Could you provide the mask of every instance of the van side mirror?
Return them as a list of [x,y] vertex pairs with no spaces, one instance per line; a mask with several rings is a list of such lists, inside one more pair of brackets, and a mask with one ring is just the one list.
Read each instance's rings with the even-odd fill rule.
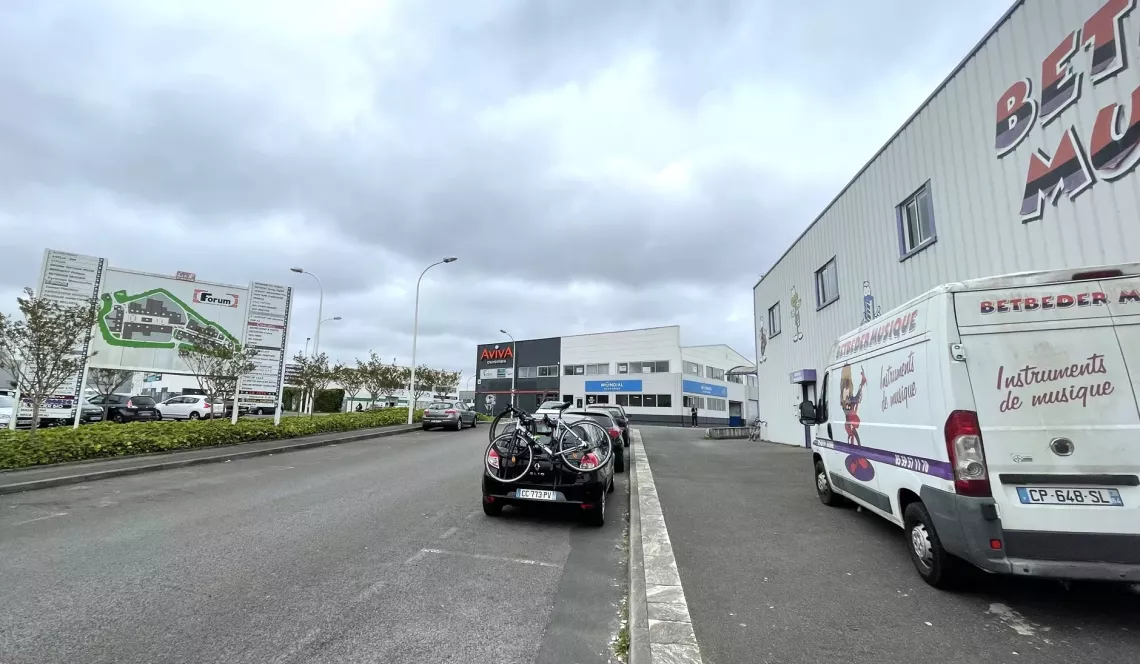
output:
[[807,426],[811,426],[818,423],[816,405],[810,400],[804,400],[799,405],[800,414],[799,417],[801,424]]

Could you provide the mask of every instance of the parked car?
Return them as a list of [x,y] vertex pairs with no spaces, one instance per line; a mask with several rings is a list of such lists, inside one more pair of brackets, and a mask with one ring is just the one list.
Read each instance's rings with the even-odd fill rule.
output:
[[[529,503],[543,503],[573,506],[581,510],[588,524],[596,526],[605,525],[606,494],[614,491],[614,458],[589,472],[578,472],[564,465],[556,465],[552,459],[536,447],[533,451],[533,462],[527,475],[516,482],[504,483],[489,475],[485,466],[482,472],[482,503],[484,513],[489,516],[499,516],[506,505]],[[569,423],[583,416],[578,415],[567,415],[563,418]],[[549,435],[540,439],[550,445]],[[588,431],[597,431],[591,427]]]
[[7,395],[0,395],[0,429],[5,429],[9,427],[11,422],[17,415],[17,409],[15,399]]
[[609,434],[613,447],[613,456],[616,473],[625,472],[625,455],[622,440],[622,430],[613,417],[606,411],[592,407],[579,409],[575,408],[568,408],[563,413],[564,420],[567,416],[589,417],[599,424]]
[[278,406],[274,404],[250,404],[248,405],[243,405],[247,410],[248,414],[257,415],[272,415],[276,414]]
[[106,419],[119,423],[124,423],[136,421],[152,421],[160,419],[160,415],[153,398],[145,395],[112,394],[107,396],[101,395],[91,397],[88,401],[92,404],[106,409]]
[[102,421],[104,417],[103,409],[96,405],[90,403],[89,399],[83,398],[81,401],[81,412],[80,423],[92,423]]
[[451,428],[458,431],[468,426],[473,428],[477,426],[477,419],[475,411],[467,408],[462,401],[434,401],[425,408],[422,420],[422,429],[427,430],[437,427]]
[[170,398],[156,405],[161,419],[169,419],[173,420],[184,419],[196,420],[201,419],[207,419],[212,415],[218,418],[224,417],[224,409],[220,403],[210,404],[206,396],[198,395],[183,395]]
[[935,288],[837,339],[825,361],[818,404],[806,399],[800,406],[800,422],[813,427],[814,487],[826,506],[852,501],[904,529],[915,569],[930,586],[952,588],[968,563],[992,573],[1140,583],[1140,410],[1134,388],[1140,367],[1140,263],[1126,265],[1006,275],[949,284]]
[[630,437],[629,418],[623,407],[619,405],[599,404],[586,406],[586,410],[596,409],[605,411],[614,419],[621,431],[621,436],[624,447],[630,446]]

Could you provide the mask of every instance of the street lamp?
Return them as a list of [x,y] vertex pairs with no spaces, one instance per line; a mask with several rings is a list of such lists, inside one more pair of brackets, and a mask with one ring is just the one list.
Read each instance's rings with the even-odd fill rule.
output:
[[416,404],[413,403],[415,388],[416,368],[416,359],[418,328],[418,310],[420,285],[424,274],[433,267],[437,265],[454,262],[459,259],[456,256],[447,257],[428,266],[421,273],[417,281],[415,296],[415,304],[413,330],[413,342],[408,400],[409,400],[407,424],[413,424],[413,414]]
[[[337,316],[325,319],[319,321],[318,326],[317,338],[319,339],[320,329],[321,325],[325,322],[332,321],[341,321],[343,317]],[[314,344],[314,358],[317,354],[316,351],[316,347]]]
[[308,352],[308,346],[311,340],[311,337],[307,337],[305,341],[305,344],[304,351],[303,355],[307,356]]
[[313,357],[316,357],[318,350],[320,338],[320,329],[321,317],[323,314],[323,284],[317,276],[299,267],[293,267],[289,269],[294,273],[303,274],[307,274],[312,277],[317,281],[319,289],[318,323],[315,335],[313,339]]
[[512,369],[511,392],[511,405],[517,408],[516,399],[516,374],[517,352],[517,343],[512,335],[501,328],[500,332],[509,337],[512,342]]

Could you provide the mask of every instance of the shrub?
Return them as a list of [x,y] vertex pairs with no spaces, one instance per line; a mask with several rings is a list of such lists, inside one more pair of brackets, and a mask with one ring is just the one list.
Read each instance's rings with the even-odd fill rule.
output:
[[[35,439],[30,438],[27,431],[0,430],[0,469],[9,469],[54,463],[207,447],[258,441],[287,439],[317,434],[348,431],[404,424],[407,417],[407,408],[391,408],[378,410],[327,415],[319,417],[285,417],[277,427],[271,419],[240,419],[237,424],[231,424],[228,419],[220,420],[139,422],[122,425],[104,422],[78,428],[60,427],[39,430]],[[414,422],[422,420],[422,409],[414,412]]]
[[314,412],[331,413],[336,413],[342,410],[345,391],[339,388],[323,390],[318,393],[314,403]]

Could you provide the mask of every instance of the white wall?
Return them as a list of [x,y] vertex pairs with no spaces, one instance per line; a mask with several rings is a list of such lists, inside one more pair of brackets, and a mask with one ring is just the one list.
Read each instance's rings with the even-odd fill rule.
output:
[[[694,362],[701,365],[701,375],[682,374],[681,378],[726,387],[728,391],[727,401],[741,402],[742,407],[741,414],[742,418],[748,419],[748,389],[745,383],[735,383],[724,379],[720,380],[707,377],[706,367],[711,366],[724,372],[743,365],[752,366],[752,362],[728,346],[722,345],[688,346],[681,349],[682,362]],[[720,417],[729,418],[730,410],[718,411],[701,409],[699,416]]]
[[[673,397],[671,407],[638,408],[629,406],[626,411],[633,415],[681,416],[680,391],[680,329],[678,325],[653,328],[562,337],[561,344],[561,366],[584,364],[610,363],[610,375],[574,376],[561,375],[561,394],[573,394],[575,398],[585,398],[585,380],[619,380],[623,379],[642,380],[642,394],[669,394]],[[618,374],[616,365],[621,362],[658,361],[670,361],[670,374]],[[611,403],[615,402],[611,393]]]
[[[1126,17],[1117,44],[1129,66],[1107,80],[1092,81],[1090,49],[1082,48],[1087,35],[1081,33],[1071,70],[1081,78],[1079,99],[1044,126],[1038,118],[1017,147],[999,158],[997,147],[998,108],[1006,93],[1017,81],[1028,78],[1040,111],[1043,62],[1072,31],[1081,31],[1086,21],[1104,4],[1103,0],[1029,1],[1019,6],[939,92],[836,199],[754,288],[761,417],[769,421],[769,439],[802,445],[804,432],[794,416],[798,389],[789,383],[789,373],[800,368],[822,369],[832,340],[863,322],[865,284],[874,300],[874,312],[886,311],[941,283],[1019,271],[1064,268],[1136,260],[1140,239],[1140,178],[1135,170],[1095,171],[1104,161],[1090,156],[1083,169],[1092,184],[1081,190],[1059,192],[1055,205],[1043,201],[1039,218],[1021,214],[1032,155],[1039,150],[1052,157],[1069,129],[1079,139],[1078,154],[1090,154],[1098,147],[1092,132],[1101,110],[1115,103],[1124,105],[1120,122],[1137,122],[1140,112],[1129,100],[1140,84],[1140,9]],[[895,207],[928,181],[932,192],[936,242],[905,260],[901,260]],[[834,256],[837,260],[840,299],[817,311],[814,290],[814,273]],[[761,326],[766,326],[768,308],[780,303],[782,333],[767,340],[765,352],[760,351]],[[790,302],[793,289],[802,300],[797,327]],[[1125,162],[1140,157],[1140,147]]]

